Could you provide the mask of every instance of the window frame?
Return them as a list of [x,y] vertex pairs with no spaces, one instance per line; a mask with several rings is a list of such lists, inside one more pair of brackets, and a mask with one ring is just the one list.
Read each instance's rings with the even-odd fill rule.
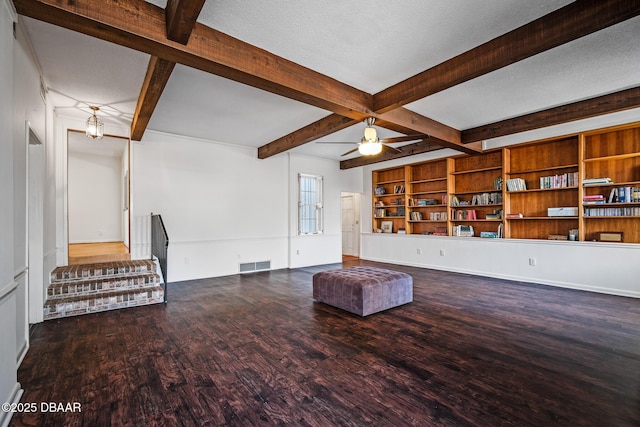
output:
[[[324,200],[324,181],[323,176],[311,174],[298,173],[298,190],[297,235],[319,235],[324,233]],[[312,179],[316,181],[314,195],[314,203],[305,203],[303,191],[303,180]],[[311,231],[303,230],[303,224],[310,219],[315,219],[315,230]],[[310,215],[307,219],[303,209],[308,207],[315,212],[315,215]]]

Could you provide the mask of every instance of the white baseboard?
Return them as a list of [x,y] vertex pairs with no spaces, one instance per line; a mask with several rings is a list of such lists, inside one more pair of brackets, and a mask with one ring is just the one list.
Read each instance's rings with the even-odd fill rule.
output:
[[[1,402],[10,404],[19,402],[22,395],[23,391],[19,382],[17,382],[14,386],[13,390],[10,396],[6,399]],[[7,427],[11,420],[12,416],[12,412],[8,412],[0,411],[0,427]]]

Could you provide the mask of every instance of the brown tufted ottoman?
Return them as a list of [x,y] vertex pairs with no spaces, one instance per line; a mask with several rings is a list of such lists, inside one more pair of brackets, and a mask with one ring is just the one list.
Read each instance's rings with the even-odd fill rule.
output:
[[342,309],[361,316],[365,316],[411,302],[413,298],[412,277],[404,273],[372,267],[353,267],[344,269],[327,271],[318,273],[313,276],[313,298],[317,301]]

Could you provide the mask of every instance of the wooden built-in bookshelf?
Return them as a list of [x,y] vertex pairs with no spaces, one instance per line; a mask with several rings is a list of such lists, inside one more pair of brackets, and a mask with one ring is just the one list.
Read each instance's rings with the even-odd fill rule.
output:
[[[610,178],[611,182],[605,184],[582,186],[584,196],[602,195],[605,199],[605,203],[593,205],[582,204],[582,240],[597,240],[600,232],[623,232],[624,242],[640,244],[640,125],[626,127],[616,128],[606,132],[592,132],[584,134],[582,165],[584,179],[601,178]],[[621,188],[629,188],[631,200],[620,201],[617,197]],[[614,198],[609,202],[613,190],[616,194]]]
[[483,233],[501,233],[503,206],[502,175],[502,152],[498,150],[480,155],[472,156],[462,156],[449,159],[450,170],[449,177],[449,189],[450,223],[451,234],[455,236],[454,227],[459,226],[471,226],[475,236],[479,236]]
[[[579,185],[579,161],[578,157],[579,151],[578,136],[559,139],[505,148],[503,152],[504,157],[505,205],[505,235],[512,238],[533,239],[547,239],[551,236],[568,236],[570,229],[577,230],[579,221]],[[549,216],[549,208],[575,208],[575,215],[567,216]],[[510,179],[523,179],[526,185],[526,190],[510,190],[507,184]],[[510,218],[510,214],[522,214],[522,218]]]
[[[640,243],[640,123],[511,146],[472,156],[466,155],[434,160],[373,171],[373,231],[382,230],[382,221],[391,221],[394,233],[403,229],[407,234],[454,235],[457,226],[471,226],[476,237],[500,233],[501,237],[523,239],[568,239],[572,233],[580,241],[597,241],[603,233],[623,233],[625,243]],[[609,178],[610,182],[585,185],[585,179]],[[562,216],[557,216],[560,209]]]

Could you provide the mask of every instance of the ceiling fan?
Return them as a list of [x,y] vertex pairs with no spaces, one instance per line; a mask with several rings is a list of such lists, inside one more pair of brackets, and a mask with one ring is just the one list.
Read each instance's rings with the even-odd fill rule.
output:
[[364,134],[360,141],[361,142],[344,142],[322,141],[318,141],[318,143],[345,144],[356,144],[357,147],[341,155],[342,157],[358,151],[361,155],[375,155],[384,150],[399,152],[401,150],[386,144],[390,144],[425,139],[429,138],[429,134],[418,134],[387,138],[382,139],[378,138],[376,130],[373,126],[376,118],[370,117],[364,120],[367,126],[364,130]]

